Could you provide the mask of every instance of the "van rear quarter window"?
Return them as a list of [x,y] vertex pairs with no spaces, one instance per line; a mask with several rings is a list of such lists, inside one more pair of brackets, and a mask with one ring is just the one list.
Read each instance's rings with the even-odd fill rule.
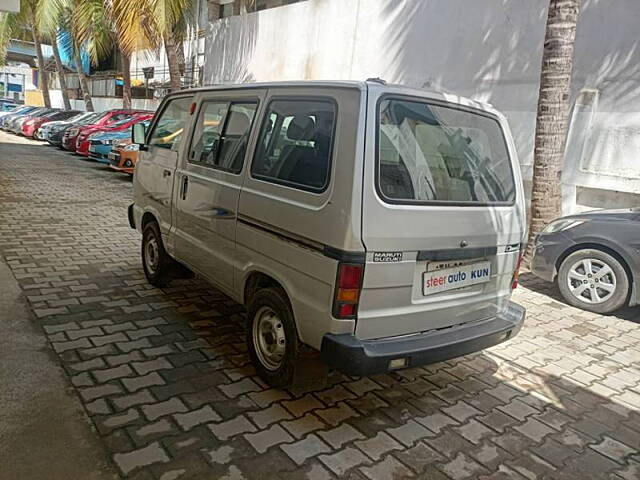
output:
[[419,101],[383,97],[379,104],[377,147],[377,188],[380,195],[388,202],[418,204],[424,203],[481,205],[494,204],[512,204],[515,200],[516,191],[511,163],[502,129],[498,121],[490,116],[466,110]]
[[301,99],[283,99],[271,101],[266,116],[261,129],[257,152],[251,170],[252,177],[305,190],[317,192],[324,191],[328,183],[336,119],[336,104],[329,100]]

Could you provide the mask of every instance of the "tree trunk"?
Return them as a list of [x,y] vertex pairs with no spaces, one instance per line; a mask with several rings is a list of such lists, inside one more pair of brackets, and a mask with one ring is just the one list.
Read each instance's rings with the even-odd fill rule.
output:
[[32,17],[31,31],[36,51],[38,62],[38,71],[40,82],[39,86],[42,92],[45,107],[51,108],[51,103],[49,89],[47,71],[46,73],[44,58],[40,41],[39,35],[35,28],[36,22],[34,13]]
[[166,52],[169,69],[170,81],[170,91],[176,91],[181,89],[181,79],[178,54],[175,42],[170,32],[164,34],[164,44]]
[[59,79],[60,86],[61,90],[65,109],[70,111],[71,107],[69,98],[66,80],[64,68],[61,60],[57,42],[56,34],[54,33],[51,37],[51,44],[54,56]]
[[233,3],[233,15],[240,15],[245,14],[252,11],[255,2],[252,0],[235,0]]
[[89,90],[88,81],[83,69],[80,51],[79,47],[74,45],[74,63],[75,63],[81,92],[85,103],[85,107],[86,111],[90,112],[94,111],[92,100]]
[[531,199],[531,215],[526,260],[530,259],[535,237],[547,223],[562,214],[562,202],[561,177],[568,124],[570,88],[576,30],[581,0],[550,0],[548,14],[541,71],[535,139],[533,183]]
[[122,57],[122,63],[123,91],[123,109],[131,109],[131,84],[130,65],[131,59],[130,55],[125,53],[121,51]]

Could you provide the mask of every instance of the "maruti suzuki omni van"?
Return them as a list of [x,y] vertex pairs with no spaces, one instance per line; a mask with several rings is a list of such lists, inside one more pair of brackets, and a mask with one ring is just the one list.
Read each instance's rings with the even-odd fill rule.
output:
[[525,202],[516,151],[505,117],[487,105],[450,95],[373,82],[285,82],[212,87],[175,92],[165,98],[147,132],[141,123],[134,127],[133,139],[141,148],[134,179],[134,202],[129,209],[130,225],[142,232],[142,264],[150,284],[163,287],[185,267],[247,307],[247,344],[254,365],[265,381],[274,386],[291,385],[302,349],[315,348],[329,366],[351,375],[361,376],[445,360],[496,345],[516,335],[524,322],[525,309],[510,301],[524,244]]

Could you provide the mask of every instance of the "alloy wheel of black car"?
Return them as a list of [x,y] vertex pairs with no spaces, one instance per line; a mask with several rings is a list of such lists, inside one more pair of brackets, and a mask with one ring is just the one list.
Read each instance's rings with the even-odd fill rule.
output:
[[598,313],[610,313],[622,307],[628,300],[630,289],[629,279],[624,267],[616,258],[606,252],[594,249],[585,249],[574,252],[563,261],[558,274],[558,286],[565,300],[573,306]]

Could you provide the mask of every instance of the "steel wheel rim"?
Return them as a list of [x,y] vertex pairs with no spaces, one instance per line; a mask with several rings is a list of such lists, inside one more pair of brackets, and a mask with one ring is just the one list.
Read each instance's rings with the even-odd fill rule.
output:
[[253,342],[257,356],[263,366],[271,371],[275,371],[282,365],[286,350],[286,337],[283,323],[274,310],[267,306],[263,306],[257,312],[254,318],[252,332]]
[[149,273],[154,274],[157,269],[159,261],[159,247],[158,242],[155,236],[151,236],[147,241],[145,245],[145,264]]
[[600,259],[592,258],[586,258],[576,262],[570,267],[567,278],[568,287],[572,295],[581,302],[592,304],[599,304],[605,302],[611,298],[616,291],[617,283],[616,275],[610,265]]

